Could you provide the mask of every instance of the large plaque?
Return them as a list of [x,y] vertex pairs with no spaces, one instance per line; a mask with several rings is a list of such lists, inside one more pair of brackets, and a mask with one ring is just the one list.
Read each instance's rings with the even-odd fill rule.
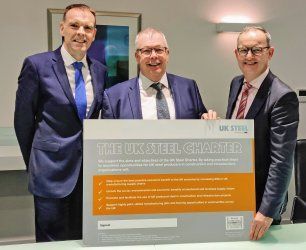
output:
[[86,245],[99,246],[122,245],[188,243],[216,241],[235,241],[248,239],[250,223],[254,215],[255,206],[254,159],[254,137],[253,120],[217,120],[213,121],[193,120],[86,120],[84,126],[84,199],[83,222],[83,238]]

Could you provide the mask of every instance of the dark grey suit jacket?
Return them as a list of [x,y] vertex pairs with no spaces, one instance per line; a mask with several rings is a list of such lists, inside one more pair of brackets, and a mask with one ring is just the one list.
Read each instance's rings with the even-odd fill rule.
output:
[[[280,215],[284,210],[284,206],[287,190],[289,184],[292,171],[294,149],[296,144],[297,132],[299,117],[299,106],[297,96],[295,92],[278,78],[270,72],[269,72],[258,91],[245,119],[254,119],[255,135],[255,165],[256,199],[256,211],[260,212],[264,215],[276,219],[280,219]],[[244,76],[239,76],[232,79],[230,90],[226,118],[231,118],[239,94],[243,84]]]

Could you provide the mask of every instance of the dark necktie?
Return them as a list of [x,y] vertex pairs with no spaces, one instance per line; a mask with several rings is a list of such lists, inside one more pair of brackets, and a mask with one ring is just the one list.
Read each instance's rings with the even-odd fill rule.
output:
[[160,83],[155,83],[150,86],[153,88],[157,91],[156,98],[157,117],[159,119],[170,119],[170,116],[168,107],[166,99],[162,91],[163,85]]
[[86,96],[86,92],[84,79],[82,73],[83,62],[74,62],[73,64],[75,71],[75,100],[78,112],[79,118],[82,120],[86,118],[87,101]]
[[237,113],[236,119],[244,119],[245,115],[245,110],[249,93],[249,91],[252,87],[253,86],[248,83],[249,82],[245,82],[242,89],[242,94],[239,106]]

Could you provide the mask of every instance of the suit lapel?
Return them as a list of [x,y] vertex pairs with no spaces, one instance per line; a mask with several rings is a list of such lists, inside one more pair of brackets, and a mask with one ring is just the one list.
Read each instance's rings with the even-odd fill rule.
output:
[[87,56],[87,61],[89,68],[91,76],[91,78],[93,89],[94,98],[89,111],[86,117],[87,118],[91,117],[92,114],[95,109],[95,108],[97,104],[98,97],[96,96],[99,94],[101,94],[98,89],[99,76],[98,75],[96,71],[96,66],[94,62],[92,62]]
[[254,119],[260,110],[263,105],[266,101],[268,96],[270,93],[270,89],[273,79],[273,75],[270,71],[267,76],[264,80],[259,89],[255,97],[247,114],[245,117],[245,119]]
[[226,117],[228,119],[230,119],[235,108],[236,103],[237,99],[242,87],[243,83],[243,77],[240,77],[236,80],[237,82],[238,83],[234,82],[232,83],[231,88],[232,88],[231,91],[228,106]]
[[60,53],[60,48],[58,48],[58,49],[54,51],[55,57],[52,59],[54,60],[53,69],[58,80],[66,96],[72,105],[78,117],[77,107],[76,106],[75,100],[73,96],[69,82],[64,64],[64,62]]
[[173,98],[175,109],[175,115],[176,119],[181,119],[181,104],[180,95],[177,93],[181,93],[178,90],[178,86],[176,82],[176,80],[174,76],[170,74],[167,74],[167,77],[170,90],[171,93]]
[[138,81],[138,80],[137,76],[136,78],[130,80],[130,84],[128,96],[131,110],[132,112],[133,119],[142,119],[141,102],[140,97],[140,93]]

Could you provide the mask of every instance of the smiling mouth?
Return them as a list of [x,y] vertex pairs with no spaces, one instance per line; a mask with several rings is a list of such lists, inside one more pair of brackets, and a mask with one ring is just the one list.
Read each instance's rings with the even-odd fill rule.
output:
[[148,63],[147,65],[151,67],[159,66],[161,63],[157,62],[153,63]]
[[257,62],[244,62],[245,65],[253,65],[257,64]]
[[86,43],[86,40],[72,40],[77,43],[82,44]]

